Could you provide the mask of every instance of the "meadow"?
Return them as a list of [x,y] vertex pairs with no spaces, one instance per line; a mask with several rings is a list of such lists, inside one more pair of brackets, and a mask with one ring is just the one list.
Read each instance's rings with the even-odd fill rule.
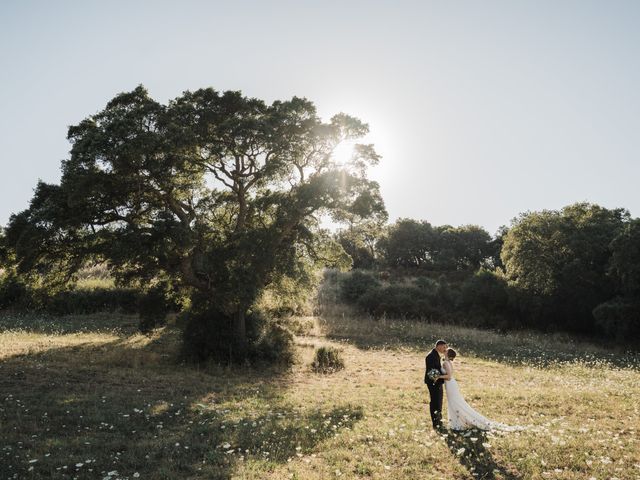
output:
[[[330,302],[319,306],[312,317],[298,318],[297,352],[299,361],[289,370],[189,364],[179,362],[180,330],[171,323],[147,336],[136,332],[137,317],[114,313],[62,317],[0,313],[0,478],[201,479],[320,479],[353,478],[420,479],[640,479],[640,358],[635,353],[576,340],[570,336],[523,333],[504,334],[439,324],[388,319],[374,320],[359,316],[347,308]],[[423,381],[425,355],[438,337],[445,337],[458,352],[456,377],[467,400],[482,413],[501,422],[528,426],[524,432],[493,434],[476,431],[439,434],[432,430],[428,412],[428,393]],[[341,349],[346,368],[330,375],[316,374],[309,369],[316,347],[332,345]]]

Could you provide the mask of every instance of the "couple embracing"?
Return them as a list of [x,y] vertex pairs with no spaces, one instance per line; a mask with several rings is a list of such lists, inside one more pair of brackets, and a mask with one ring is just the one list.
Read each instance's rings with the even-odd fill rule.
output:
[[[457,355],[456,351],[448,346],[446,341],[438,340],[435,346],[425,358],[426,370],[424,380],[429,390],[430,398],[430,411],[433,427],[438,430],[442,429],[443,385],[446,385],[447,407],[447,412],[449,427],[453,430],[463,430],[473,428],[484,430],[502,430],[507,431],[520,430],[524,427],[516,426],[510,426],[488,419],[472,408],[465,400],[454,377],[453,362]],[[440,356],[444,357],[443,361]]]

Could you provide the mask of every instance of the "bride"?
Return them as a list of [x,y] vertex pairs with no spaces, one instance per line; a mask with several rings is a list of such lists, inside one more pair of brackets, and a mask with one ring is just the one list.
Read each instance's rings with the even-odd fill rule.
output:
[[445,380],[447,403],[447,410],[449,423],[451,430],[462,430],[470,428],[477,428],[481,430],[498,430],[511,431],[520,430],[524,427],[516,426],[511,426],[490,420],[476,411],[466,402],[461,393],[458,385],[453,375],[453,361],[456,356],[456,351],[449,347],[446,353],[446,358],[443,364],[442,370],[444,374],[438,377]]

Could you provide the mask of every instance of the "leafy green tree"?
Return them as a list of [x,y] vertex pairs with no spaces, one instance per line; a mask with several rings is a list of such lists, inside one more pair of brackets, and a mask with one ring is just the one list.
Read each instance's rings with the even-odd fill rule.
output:
[[520,305],[535,322],[573,330],[591,332],[593,327],[592,311],[595,306],[613,296],[615,289],[607,270],[611,253],[609,246],[630,216],[624,209],[609,210],[589,203],[576,203],[557,211],[527,212],[518,218],[504,237],[504,243],[501,255],[507,280],[520,292],[518,296]]
[[493,249],[491,243],[492,240],[488,232],[481,227],[474,225],[468,225],[457,227],[447,225],[435,228],[438,234],[438,250],[432,253],[435,265],[441,270],[476,270],[492,255]]
[[633,219],[622,228],[617,236],[612,240],[610,247],[612,251],[610,262],[609,271],[617,281],[620,292],[623,295],[640,299],[640,219]]
[[354,225],[350,225],[346,228],[339,231],[336,235],[337,240],[345,251],[352,259],[354,269],[371,269],[375,267],[379,259],[378,242],[382,238],[384,229],[383,225],[381,221],[369,221]]
[[492,270],[504,269],[504,265],[500,256],[501,252],[504,242],[504,238],[509,229],[507,226],[503,225],[498,230],[491,241],[489,249],[490,255],[486,260],[486,267]]
[[471,225],[456,227],[445,225],[434,227],[426,221],[418,221],[411,219],[400,219],[394,224],[388,227],[387,234],[379,243],[382,252],[389,266],[410,267],[417,267],[429,270],[453,271],[458,270],[471,270],[479,268],[492,254],[491,237],[482,227]]
[[460,306],[466,310],[479,314],[491,314],[501,316],[505,316],[509,314],[509,302],[507,282],[498,274],[494,272],[481,269],[465,280],[462,286],[460,294]]
[[0,226],[0,275],[4,268],[9,262],[9,251],[6,244],[6,240],[5,229]]
[[436,242],[436,235],[431,224],[425,221],[417,221],[412,219],[404,218],[396,221],[395,224],[388,226],[387,233],[380,241],[380,246],[387,264],[394,267],[426,267],[433,264],[432,252]]
[[25,273],[52,274],[55,281],[64,282],[89,257],[106,260],[121,281],[143,281],[165,274],[194,292],[194,301],[207,303],[233,317],[235,337],[242,343],[246,337],[245,315],[264,288],[283,275],[295,275],[304,261],[339,264],[348,260],[342,249],[319,226],[320,215],[330,215],[336,222],[353,222],[386,214],[377,183],[366,178],[367,168],[380,160],[372,145],[356,145],[352,159],[345,164],[337,163],[332,152],[342,141],[360,138],[368,132],[368,126],[352,116],[337,114],[328,122],[321,121],[312,102],[302,98],[267,103],[232,91],[220,93],[210,88],[189,92],[164,105],[153,100],[141,85],[133,91],[117,95],[100,112],[69,128],[68,138],[72,144],[70,159],[63,161],[60,186],[39,182],[29,208],[11,218],[6,234],[7,241],[15,253],[18,271]]

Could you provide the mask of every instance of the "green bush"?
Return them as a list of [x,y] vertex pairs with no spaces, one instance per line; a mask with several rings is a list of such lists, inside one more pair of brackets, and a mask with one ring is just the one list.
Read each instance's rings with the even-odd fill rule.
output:
[[342,278],[340,284],[340,296],[343,301],[352,304],[356,302],[364,294],[380,286],[380,282],[371,273],[355,270]]
[[293,364],[295,360],[295,350],[293,334],[278,320],[268,320],[261,325],[259,336],[250,344],[249,353],[249,357],[252,363],[259,363],[289,365]]
[[290,365],[295,360],[295,352],[292,334],[280,323],[258,311],[252,312],[246,316],[247,341],[245,345],[239,341],[233,330],[233,318],[214,308],[210,307],[194,312],[189,312],[186,316],[186,324],[183,331],[183,357],[191,361],[200,362],[211,360],[215,362],[226,364],[238,364],[247,361],[254,364],[264,363]]
[[608,337],[624,343],[640,343],[640,300],[636,299],[626,299],[620,297],[598,305],[593,311],[593,315],[596,323]]
[[310,314],[312,310],[310,301],[318,286],[320,278],[315,271],[307,271],[298,278],[294,278],[286,276],[281,277],[265,288],[260,297],[257,303],[257,308],[270,316],[277,317],[286,317],[294,315],[306,315]]
[[287,328],[293,333],[297,335],[308,335],[313,329],[315,325],[313,320],[311,318],[289,317],[286,321]]
[[444,310],[453,308],[457,299],[457,293],[453,290],[444,276],[441,276],[439,280],[424,276],[416,278],[413,283],[419,289],[421,299],[428,302],[428,304],[434,307],[438,307]]
[[143,333],[147,333],[155,328],[164,324],[169,310],[169,305],[167,299],[167,293],[163,284],[158,284],[150,289],[139,297],[138,303],[139,323],[139,330]]
[[419,288],[424,294],[431,296],[437,295],[438,289],[440,285],[438,281],[432,278],[424,276],[420,276],[415,278],[413,282],[415,286]]
[[468,278],[462,285],[460,295],[460,305],[463,309],[468,310],[484,311],[494,313],[507,313],[509,301],[507,282],[503,279],[491,271],[481,270],[474,275]]
[[97,288],[91,289],[64,290],[49,296],[46,292],[39,292],[38,296],[40,299],[40,308],[48,312],[56,315],[79,314],[86,314],[100,312],[108,312],[119,311],[125,313],[136,313],[138,309],[138,299],[139,295],[137,290],[129,288]]
[[445,308],[441,307],[437,298],[424,295],[420,288],[410,285],[391,285],[384,287],[380,287],[368,291],[358,299],[358,306],[367,313],[375,317],[385,316],[399,318],[408,318],[419,319],[439,317],[445,313]]
[[328,347],[321,347],[316,349],[314,359],[311,365],[312,370],[318,373],[332,373],[344,368],[344,362],[341,350],[330,346]]
[[21,279],[14,275],[10,274],[5,274],[0,279],[0,309],[11,308],[24,308],[28,307],[32,304],[33,300],[31,293],[28,287]]

